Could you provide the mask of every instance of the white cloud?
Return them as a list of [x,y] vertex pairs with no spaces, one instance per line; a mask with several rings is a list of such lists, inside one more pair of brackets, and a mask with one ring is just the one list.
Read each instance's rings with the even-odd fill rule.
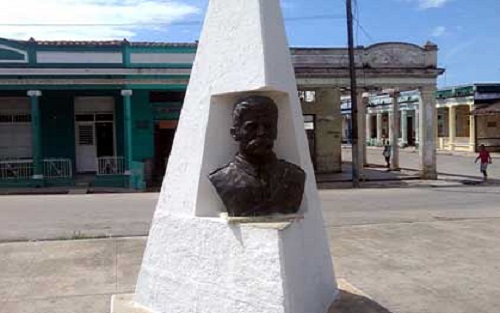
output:
[[422,9],[438,8],[442,7],[451,0],[418,0],[419,2],[419,7]]
[[433,30],[432,35],[434,37],[440,37],[446,34],[447,30],[446,27],[442,26],[438,26]]
[[[168,24],[179,21],[201,12],[196,6],[185,4],[181,2],[165,0],[36,0],[15,0],[0,11],[0,37],[19,39],[28,39],[32,37],[39,40],[100,40],[121,39],[125,38],[132,39],[139,30],[159,30],[166,29]],[[64,26],[37,26],[37,24],[107,24],[96,26],[80,26],[76,27]],[[7,24],[32,24],[29,26],[4,26]]]
[[418,3],[419,8],[423,10],[428,9],[434,8],[438,8],[442,7],[446,4],[452,1],[453,0],[397,0],[400,1],[404,1],[408,3]]

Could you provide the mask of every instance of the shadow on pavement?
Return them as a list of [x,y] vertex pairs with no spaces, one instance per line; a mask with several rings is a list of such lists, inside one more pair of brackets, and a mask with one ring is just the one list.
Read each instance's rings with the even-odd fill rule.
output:
[[364,296],[349,292],[344,290],[340,290],[340,294],[339,298],[332,306],[327,313],[390,313],[392,312],[382,306],[376,302]]
[[[393,181],[412,180],[419,179],[419,171],[410,169],[390,170],[385,167],[386,166],[375,164],[371,164],[364,168],[362,176],[360,177],[360,181],[364,181],[368,182],[373,181]],[[316,174],[316,179],[318,183],[335,182],[352,182],[352,162],[344,162],[342,165],[342,172],[329,174]]]

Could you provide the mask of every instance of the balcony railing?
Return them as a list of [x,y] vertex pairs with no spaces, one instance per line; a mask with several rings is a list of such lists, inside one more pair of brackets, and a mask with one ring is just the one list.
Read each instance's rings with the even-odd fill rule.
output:
[[124,157],[120,157],[115,156],[111,157],[99,157],[98,160],[98,175],[120,175],[124,174],[125,170],[125,164]]
[[0,160],[0,180],[17,180],[28,179],[32,178],[33,174],[33,161],[30,159],[22,160],[16,159],[18,160]]
[[70,159],[54,158],[49,159],[43,159],[43,174],[45,178],[72,178],[72,163]]

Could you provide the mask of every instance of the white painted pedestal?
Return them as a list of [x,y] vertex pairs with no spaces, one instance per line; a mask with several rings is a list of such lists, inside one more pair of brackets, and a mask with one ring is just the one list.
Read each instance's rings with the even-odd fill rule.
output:
[[[163,313],[306,313],[325,313],[336,298],[337,292],[328,247],[317,246],[324,240],[317,240],[316,234],[321,235],[324,229],[313,229],[313,224],[306,219],[296,219],[292,222],[229,224],[225,219],[181,217],[169,215],[155,225],[161,225],[161,230],[153,228],[151,232],[156,238],[150,236],[138,285],[133,304],[130,297],[115,296],[112,313],[148,312]],[[149,310],[139,309],[146,306]]]

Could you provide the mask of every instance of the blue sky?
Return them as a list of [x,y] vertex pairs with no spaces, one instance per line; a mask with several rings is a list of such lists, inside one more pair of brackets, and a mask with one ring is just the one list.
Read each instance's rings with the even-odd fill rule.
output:
[[[452,0],[448,1],[438,0],[433,1],[403,0],[358,0],[357,4],[359,20],[362,28],[356,27],[357,35],[357,44],[366,46],[381,41],[402,41],[423,45],[428,39],[439,46],[439,65],[446,69],[446,74],[439,79],[439,86],[466,84],[473,82],[500,82],[500,0]],[[284,12],[289,40],[292,46],[345,46],[347,42],[345,14],[345,0],[287,0],[284,4]],[[173,40],[194,39],[194,37],[186,36],[181,33],[168,36]],[[308,20],[293,20],[302,16],[321,16],[321,18]],[[198,29],[193,26],[194,32],[198,35]]]
[[[382,41],[402,41],[423,45],[428,39],[439,45],[439,65],[446,69],[446,73],[439,81],[440,86],[464,84],[475,82],[500,82],[500,0],[357,0],[357,14],[362,27],[357,27],[356,44],[365,46]],[[126,38],[137,41],[195,41],[198,37],[208,0],[16,0],[0,12],[0,37],[19,39],[35,38],[49,40],[60,39],[73,40],[88,39],[97,40]],[[289,41],[292,46],[342,47],[346,45],[345,0],[282,0]]]

